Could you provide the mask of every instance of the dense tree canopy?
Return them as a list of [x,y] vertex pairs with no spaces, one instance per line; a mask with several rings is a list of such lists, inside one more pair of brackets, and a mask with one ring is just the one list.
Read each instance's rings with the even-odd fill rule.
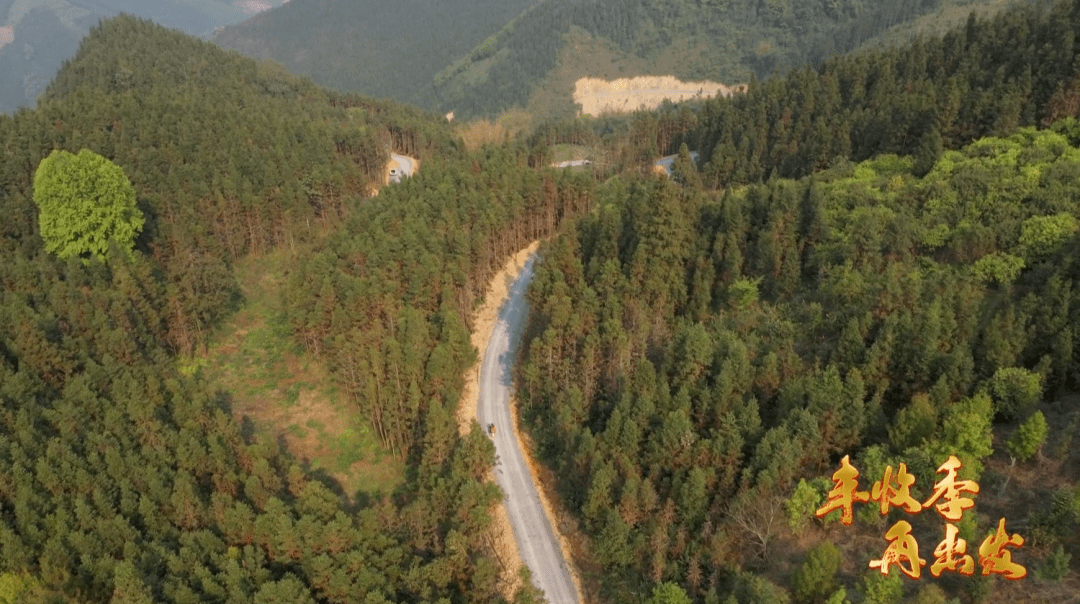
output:
[[[846,163],[798,182],[778,179],[713,195],[660,178],[613,179],[597,192],[596,211],[579,221],[576,230],[548,245],[529,294],[532,312],[526,338],[527,360],[518,373],[523,412],[542,453],[561,478],[562,495],[581,520],[605,568],[605,597],[621,601],[644,582],[678,581],[696,599],[741,589],[733,568],[775,558],[774,542],[786,528],[785,518],[800,503],[785,498],[799,478],[827,477],[839,455],[852,453],[867,477],[903,460],[916,476],[929,477],[950,454],[963,458],[962,478],[979,478],[993,449],[992,420],[1026,417],[1043,398],[1075,388],[1078,364],[1071,344],[1077,322],[1077,235],[1072,231],[1025,262],[1009,280],[988,279],[978,262],[992,254],[1022,256],[1029,245],[1025,226],[1043,217],[1078,216],[1080,151],[1058,132],[1026,128],[1006,138],[984,138],[958,151],[946,151],[923,177],[916,176],[915,158],[886,155],[858,164]],[[837,564],[821,550],[791,580],[798,601],[826,601],[838,587],[820,575]],[[1046,434],[1029,421],[1009,449],[1027,456]],[[929,482],[912,487],[921,497]],[[865,590],[884,590],[874,579]]]
[[[234,307],[237,291],[231,260],[277,247],[300,248],[349,223],[352,227],[332,240],[348,250],[351,238],[378,242],[360,249],[389,268],[416,250],[408,231],[438,230],[439,211],[413,212],[431,192],[420,178],[409,182],[415,195],[397,197],[401,213],[385,220],[413,216],[410,228],[389,232],[364,222],[386,209],[367,196],[370,185],[381,182],[387,147],[425,159],[436,154],[456,168],[429,182],[432,189],[458,186],[475,177],[441,119],[387,103],[325,92],[308,82],[141,20],[123,16],[97,26],[51,86],[39,109],[0,117],[0,206],[6,219],[0,223],[0,497],[0,598],[25,603],[189,603],[500,602],[500,565],[488,534],[489,510],[499,499],[498,488],[487,481],[495,452],[480,430],[458,436],[454,393],[472,353],[461,319],[476,295],[471,289],[429,314],[419,291],[415,310],[378,306],[402,339],[400,367],[410,370],[423,354],[422,379],[438,386],[417,397],[386,403],[399,410],[409,401],[408,441],[396,443],[409,462],[408,482],[391,497],[372,496],[346,507],[331,483],[318,479],[273,438],[254,435],[231,413],[229,393],[212,391],[203,378],[179,373],[176,356],[198,345]],[[126,172],[147,222],[134,250],[125,254],[114,244],[101,260],[65,261],[45,252],[33,199],[74,174],[49,172],[92,152],[101,157],[89,163]],[[462,274],[480,274],[504,249],[491,240],[509,226],[504,217],[462,248],[484,250],[455,260]],[[430,275],[409,264],[386,287],[423,289]],[[506,197],[494,195],[473,198],[472,211],[499,217]],[[429,355],[421,348],[432,337],[445,344]],[[47,160],[52,149],[90,149],[79,156],[58,153]],[[566,207],[553,202],[544,222]],[[371,359],[379,351],[353,347]]]
[[[1077,383],[1080,312],[1080,130],[1075,115],[1074,55],[1067,28],[1080,14],[1075,2],[1046,12],[1022,10],[898,52],[869,55],[757,85],[742,99],[626,117],[547,125],[527,141],[465,153],[441,118],[381,101],[323,91],[312,83],[137,19],[121,17],[99,25],[50,87],[38,109],[0,118],[0,283],[0,600],[39,603],[501,602],[501,559],[491,543],[491,510],[501,497],[489,478],[495,451],[478,426],[459,436],[456,413],[465,370],[476,358],[468,339],[468,317],[487,281],[509,253],[548,237],[529,297],[531,314],[516,380],[522,416],[588,541],[602,601],[785,602],[899,601],[906,589],[898,576],[848,572],[850,551],[825,545],[788,557],[793,531],[820,542],[824,524],[804,517],[821,501],[838,457],[851,454],[867,478],[906,462],[922,498],[944,456],[963,457],[961,476],[1008,486],[987,460],[997,450],[1067,468]],[[231,412],[229,395],[177,370],[177,357],[197,348],[238,302],[232,260],[278,248],[297,251],[296,267],[282,290],[283,325],[327,367],[386,448],[406,461],[406,482],[390,496],[369,495],[348,506],[274,439],[253,435]],[[87,149],[128,177],[145,224],[131,251],[119,238],[98,257],[59,259],[42,244],[34,172],[54,149]],[[1068,577],[1080,519],[1080,489],[1064,474],[1016,507],[1046,582]],[[547,146],[570,139],[599,141],[613,161],[589,173],[546,169]],[[414,177],[370,195],[383,178],[387,149],[418,156],[425,167]],[[675,180],[630,170],[670,148],[679,149]],[[942,588],[974,600],[1003,589],[985,580],[959,580]],[[799,7],[758,2],[754,16],[785,22]],[[973,513],[958,528],[970,544],[990,525]],[[869,507],[856,514],[860,526],[878,528],[881,516]],[[931,75],[905,79],[925,50]],[[690,156],[696,140],[708,161],[699,173]],[[942,528],[915,521],[920,540]],[[518,601],[538,601],[526,587]]]
[[130,250],[145,221],[136,205],[135,192],[122,169],[103,157],[84,148],[76,155],[58,149],[41,161],[34,174],[33,198],[39,209],[39,226],[46,250],[62,258],[91,255],[99,259],[106,255],[110,240],[115,240],[126,252]]

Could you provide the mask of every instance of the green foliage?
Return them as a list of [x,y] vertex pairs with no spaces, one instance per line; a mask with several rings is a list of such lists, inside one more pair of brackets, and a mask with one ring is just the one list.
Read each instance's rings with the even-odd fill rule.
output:
[[674,583],[662,583],[654,587],[650,596],[646,601],[646,604],[691,604],[691,600],[681,586]]
[[139,577],[134,565],[129,561],[124,560],[114,567],[114,583],[110,604],[153,604],[155,600],[143,579]]
[[740,278],[731,285],[728,294],[730,300],[733,308],[737,310],[745,310],[749,308],[758,301],[759,297],[758,285],[762,279],[752,279]]
[[911,403],[898,411],[888,428],[891,445],[894,451],[901,452],[913,447],[923,446],[933,438],[937,425],[937,412],[929,398],[926,394],[920,393],[912,397]]
[[932,170],[934,166],[941,157],[944,149],[944,143],[939,128],[935,125],[928,130],[923,134],[913,155],[913,163],[912,170],[913,174],[920,177],[924,176]]
[[[0,232],[0,457],[0,534],[5,594],[26,602],[67,601],[180,604],[194,602],[496,602],[499,566],[484,538],[499,489],[489,481],[495,451],[479,430],[460,437],[454,415],[465,369],[475,358],[466,326],[478,282],[487,280],[509,248],[540,230],[508,234],[524,210],[503,212],[517,200],[588,201],[580,181],[578,194],[542,193],[543,180],[515,153],[462,160],[443,120],[386,103],[328,93],[310,83],[144,21],[122,16],[99,24],[51,85],[38,109],[0,118],[0,208],[6,218]],[[343,495],[300,466],[275,436],[245,429],[236,421],[230,393],[211,388],[200,374],[178,372],[176,355],[202,344],[236,301],[235,259],[280,248],[310,251],[316,237],[327,246],[309,259],[316,284],[290,299],[282,331],[331,323],[315,342],[339,347],[323,359],[338,376],[384,358],[402,386],[391,394],[384,384],[346,382],[351,401],[360,385],[374,385],[396,411],[394,430],[410,435],[408,480],[390,497],[361,494],[345,508]],[[49,192],[49,168],[77,162],[88,155],[43,157],[59,148],[88,149],[115,162],[107,173],[126,173],[146,214],[139,254],[123,253],[115,238],[108,262],[60,262],[42,251],[32,199]],[[383,177],[386,146],[427,159],[434,189],[382,205],[366,197],[368,184]],[[450,226],[447,198],[466,198],[470,204]],[[391,330],[393,337],[367,339],[369,323]],[[364,209],[347,232],[337,234],[354,207]],[[551,215],[572,216],[582,208],[551,206]],[[525,181],[533,188],[509,195],[507,186]],[[337,266],[356,267],[360,276],[335,273]],[[419,176],[396,190],[425,186]],[[550,230],[558,223],[537,210]],[[455,166],[440,175],[440,161]]]
[[809,604],[817,604],[826,601],[827,597],[832,596],[838,588],[836,574],[839,569],[842,559],[839,549],[831,541],[824,541],[813,548],[808,552],[807,557],[799,568],[792,576],[792,585],[794,597],[797,602]]
[[57,149],[40,162],[34,174],[33,198],[40,210],[39,219],[40,232],[47,251],[57,254],[61,258],[92,256],[104,260],[111,240],[115,240],[124,251],[130,251],[145,222],[142,213],[137,209],[135,191],[121,168],[107,159],[87,149],[83,149],[76,155]]
[[989,381],[989,387],[994,397],[995,412],[1008,419],[1016,419],[1026,417],[1032,412],[1041,399],[1042,395],[1042,378],[1038,373],[1019,367],[1004,367],[997,370]]
[[1067,553],[1062,544],[1058,544],[1051,552],[1035,571],[1035,576],[1040,580],[1045,581],[1056,582],[1060,581],[1068,574],[1070,569],[1069,565],[1071,558],[1071,554]]
[[1041,411],[1036,411],[1019,426],[1011,438],[1007,441],[1006,446],[1011,456],[1022,461],[1029,459],[1039,450],[1045,442],[1048,432],[1048,426]]
[[1034,216],[1024,221],[1022,225],[1019,240],[1020,249],[1027,260],[1033,262],[1044,259],[1060,249],[1080,228],[1080,223],[1072,213],[1060,213],[1050,216]]
[[672,179],[676,182],[688,186],[700,188],[702,183],[698,174],[698,169],[691,156],[687,145],[684,143],[680,145],[677,156],[673,162],[672,167]]
[[734,584],[732,592],[739,604],[790,604],[791,598],[787,591],[765,578],[755,574],[743,572],[732,579]]
[[981,392],[949,405],[944,411],[942,422],[938,438],[928,446],[934,458],[943,462],[950,455],[956,455],[963,463],[958,475],[966,479],[977,480],[982,471],[982,459],[992,454],[993,437],[991,427],[993,415],[993,405],[989,396]]
[[1080,121],[1075,117],[1069,116],[1056,121],[1051,124],[1050,129],[1066,137],[1072,146],[1080,145]]
[[864,573],[860,586],[864,604],[899,604],[903,594],[903,581],[899,572],[892,572],[887,575],[883,575],[876,569]]
[[[586,38],[614,55],[612,61],[628,75],[671,73],[687,81],[706,77],[727,83],[744,82],[755,76],[762,79],[808,64],[819,66],[831,56],[854,47],[894,23],[914,18],[935,8],[937,1],[872,2],[860,3],[850,0],[821,4],[792,2],[788,0],[719,0],[638,5],[631,0],[583,1],[559,0],[540,4],[524,12],[495,36],[495,49],[487,39],[465,57],[437,75],[435,81],[444,109],[454,109],[457,115],[472,116],[496,113],[513,105],[528,105],[531,93],[559,66],[559,57],[582,52],[569,43],[578,28]],[[594,71],[569,73],[570,77],[595,76]]]
[[40,582],[27,574],[21,574],[8,572],[0,573],[0,604],[18,604],[23,601],[27,594],[28,594],[40,586]]
[[[977,478],[993,448],[994,411],[1026,392],[1052,370],[1065,388],[1077,370],[1071,325],[1080,318],[1073,242],[1052,253],[1055,261],[1019,271],[1004,288],[974,267],[980,258],[1005,258],[1026,219],[1042,212],[1072,211],[1080,194],[1080,160],[1057,134],[1026,129],[944,154],[923,179],[912,176],[912,158],[889,154],[859,165],[842,164],[809,179],[728,188],[719,199],[688,188],[677,189],[680,211],[665,222],[655,212],[672,204],[672,187],[614,179],[597,191],[599,210],[581,219],[576,230],[557,239],[536,272],[519,390],[524,417],[541,448],[568,478],[567,498],[590,534],[614,555],[605,560],[612,574],[677,578],[691,571],[685,551],[716,551],[717,534],[738,535],[757,547],[717,555],[748,565],[771,547],[776,525],[807,517],[812,495],[803,485],[786,502],[771,495],[781,485],[798,485],[798,467],[833,468],[837,457],[853,453],[864,489],[881,479],[885,466],[905,462],[917,481],[912,490],[917,499],[929,497],[936,470],[951,454],[962,459],[961,478]],[[859,520],[877,525],[885,521],[873,506],[857,506]],[[923,233],[944,224],[940,247],[922,246]],[[720,521],[701,512],[719,504],[727,513]],[[638,490],[644,476],[651,476],[648,503]],[[666,518],[660,527],[643,518]]]
[[1075,535],[1076,526],[1080,523],[1080,485],[1062,485],[1055,490],[1048,505],[1032,514],[1030,523],[1036,534],[1044,540],[1051,543]]
[[978,574],[971,577],[966,577],[962,579],[963,590],[967,597],[967,600],[974,604],[978,604],[987,600],[993,592],[993,585],[991,577]]
[[[824,169],[838,157],[861,161],[890,153],[912,158],[910,174],[946,176],[966,189],[976,211],[982,203],[1012,197],[1012,203],[1020,202],[1039,183],[1040,167],[1016,170],[1013,179],[1002,188],[987,187],[983,178],[991,167],[1000,172],[1017,158],[1008,155],[1009,140],[1020,126],[1047,124],[1075,112],[1069,86],[1060,75],[1071,68],[1072,52],[1066,51],[1048,56],[1030,48],[1022,52],[986,52],[989,48],[1018,35],[1027,40],[1062,40],[1068,36],[1060,28],[1068,9],[1048,10],[1025,2],[991,19],[972,19],[966,28],[935,39],[921,39],[903,47],[810,61],[814,69],[796,69],[786,77],[750,86],[745,95],[708,100],[691,138],[702,153],[703,181],[715,185],[746,184],[775,177],[802,177]],[[980,151],[1000,157],[976,169],[953,173],[950,151],[990,136],[998,138]],[[1017,236],[1014,216],[998,214],[1012,244]],[[1046,158],[1056,156],[1052,146],[1046,146]],[[1048,208],[1039,214],[1059,213],[1060,208]],[[1032,259],[1007,246],[1004,251]],[[1068,140],[1052,132],[1057,140]]]
[[955,599],[950,600],[943,589],[939,585],[931,583],[924,583],[919,588],[914,597],[908,601],[912,604],[959,604],[959,599]]
[[800,479],[793,493],[784,503],[784,507],[787,517],[788,527],[796,534],[801,533],[810,522],[816,511],[821,506],[823,499],[820,493],[804,479]]
[[1014,282],[1025,265],[1024,258],[1005,253],[993,253],[979,259],[973,266],[974,275],[983,280],[996,282],[1004,285],[1008,285]]
[[543,604],[545,601],[542,591],[535,586],[532,580],[531,572],[526,565],[522,564],[519,570],[518,576],[520,581],[518,590],[514,595],[513,604]]

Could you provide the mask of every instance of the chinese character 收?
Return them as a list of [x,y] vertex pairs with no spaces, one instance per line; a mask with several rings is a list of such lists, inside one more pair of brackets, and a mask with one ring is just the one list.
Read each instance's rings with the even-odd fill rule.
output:
[[974,575],[974,562],[971,556],[966,554],[967,546],[966,539],[957,539],[958,529],[954,524],[946,524],[946,537],[934,550],[935,560],[930,569],[931,574],[935,577],[939,577],[943,570],[953,571],[966,576]]
[[857,479],[860,473],[849,463],[849,456],[845,456],[841,461],[841,468],[832,475],[835,486],[828,494],[828,500],[814,515],[820,518],[837,509],[842,509],[841,523],[849,526],[853,520],[853,502],[868,502],[870,495],[867,491],[857,491],[858,484]]
[[883,480],[875,483],[872,488],[871,501],[880,501],[880,510],[882,515],[887,515],[890,506],[901,507],[910,514],[916,514],[922,510],[922,505],[910,495],[910,487],[915,483],[915,477],[907,472],[906,464],[900,462],[896,477],[897,488],[892,485],[892,466],[886,467]]
[[[902,572],[914,579],[918,579],[921,574],[921,567],[925,564],[925,560],[919,558],[918,545],[914,537],[910,534],[911,526],[908,522],[900,520],[886,534],[886,539],[890,542],[880,560],[870,560],[869,568],[880,568],[882,575],[887,575],[890,564],[896,564]],[[909,568],[905,568],[903,564],[906,560],[909,564]]]
[[945,500],[934,506],[944,518],[951,521],[959,521],[962,517],[964,511],[974,507],[974,501],[966,497],[961,497],[959,493],[966,492],[975,494],[979,493],[979,485],[970,480],[957,481],[957,470],[962,464],[956,456],[950,456],[946,462],[937,470],[937,474],[946,473],[945,477],[938,481],[935,485],[933,494],[927,501],[923,503],[923,507],[928,507],[940,498]]
[[1010,580],[1016,580],[1025,577],[1027,573],[1026,568],[1011,561],[1011,553],[1003,549],[1010,546],[1017,547],[1023,546],[1024,538],[1018,534],[1008,535],[1005,529],[1005,519],[1001,518],[995,533],[987,537],[979,547],[979,563],[982,568],[982,575],[999,574]]

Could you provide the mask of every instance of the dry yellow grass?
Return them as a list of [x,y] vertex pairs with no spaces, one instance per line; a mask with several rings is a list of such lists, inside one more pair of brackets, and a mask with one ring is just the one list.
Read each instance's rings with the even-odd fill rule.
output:
[[694,98],[707,98],[721,94],[726,96],[745,90],[745,85],[729,86],[711,81],[683,82],[672,76],[641,76],[630,78],[622,78],[611,81],[586,77],[577,80],[573,97],[575,103],[582,106],[582,112],[589,115],[597,116],[605,112],[628,112],[644,109],[652,109],[657,107],[666,99],[676,102]]
[[514,107],[499,115],[494,121],[482,119],[478,119],[462,123],[458,126],[457,131],[468,150],[475,150],[486,144],[500,144],[521,134],[531,131],[533,119],[529,113],[519,107]]

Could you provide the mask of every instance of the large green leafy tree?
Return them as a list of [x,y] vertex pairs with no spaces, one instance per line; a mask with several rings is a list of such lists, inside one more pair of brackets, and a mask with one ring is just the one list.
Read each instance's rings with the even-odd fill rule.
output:
[[121,168],[106,158],[84,148],[77,155],[57,149],[40,162],[34,176],[33,198],[40,210],[39,218],[40,232],[48,251],[55,253],[61,258],[91,255],[104,258],[111,238],[126,250],[131,248],[145,221],[141,212],[137,209],[134,189]]

